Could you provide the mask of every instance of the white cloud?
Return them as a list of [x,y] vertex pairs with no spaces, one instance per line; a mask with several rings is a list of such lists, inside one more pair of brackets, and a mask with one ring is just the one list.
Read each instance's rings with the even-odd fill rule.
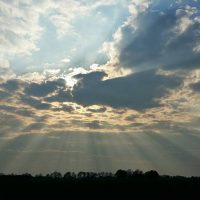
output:
[[42,29],[38,23],[39,19],[39,13],[32,5],[30,1],[0,1],[1,14],[0,19],[1,26],[0,29],[0,49],[1,53],[6,54],[12,54],[10,55],[17,54],[28,54],[30,55],[32,51],[37,50],[38,50],[36,43],[40,36]]
[[131,12],[133,7],[135,6],[137,11],[138,12],[142,12],[146,10],[148,7],[149,9],[150,3],[151,5],[151,0],[132,0],[132,4],[128,7],[131,9],[129,9],[131,13],[133,12]]
[[0,57],[0,82],[3,81],[13,78],[17,77],[16,76],[15,74],[12,70],[10,66],[10,64],[8,60],[2,57]]
[[87,14],[88,8],[88,7],[84,5],[77,1],[71,0],[66,1],[62,0],[57,0],[59,1],[52,1],[52,7],[49,12],[48,14],[52,22],[57,29],[58,37],[62,37],[63,36],[68,32],[69,32],[73,31],[73,27],[71,24],[72,20],[73,20],[78,16],[85,14]]
[[65,64],[70,62],[70,59],[69,58],[65,58],[60,61]]
[[66,1],[62,0],[48,0],[44,1],[32,0],[27,1],[23,0],[9,1],[2,0],[0,3],[0,13],[1,11],[0,22],[1,25],[0,30],[0,52],[4,54],[15,55],[21,54],[30,55],[34,51],[38,51],[37,43],[40,38],[42,33],[44,29],[40,23],[40,16],[48,17],[55,27],[59,37],[63,36],[67,33],[73,30],[72,21],[78,16],[85,14],[91,10],[92,6],[87,6],[79,2],[80,1],[70,0]]
[[[25,64],[27,69],[33,66],[39,65],[34,63],[34,64],[28,61],[23,65],[23,61],[26,57],[30,57],[26,59],[30,61],[32,55],[35,51],[39,51],[39,43],[42,35],[47,27],[45,23],[47,22],[41,19],[46,19],[54,26],[57,33],[57,37],[60,38],[70,33],[70,34],[74,33],[73,22],[77,17],[81,17],[88,14],[96,9],[101,6],[106,6],[113,5],[119,3],[124,2],[120,0],[114,1],[116,0],[107,1],[103,0],[99,1],[91,1],[63,0],[0,0],[0,25],[0,54],[10,61],[16,58],[19,59],[19,65],[16,61],[13,67],[18,68],[21,63],[22,63],[23,68]],[[62,61],[65,63],[69,63],[70,59],[66,59]]]
[[28,73],[18,76],[17,78],[24,81],[31,82],[38,82],[39,83],[43,81],[46,77],[44,76],[45,75],[37,72],[32,72],[34,73]]
[[198,9],[196,7],[192,7],[188,5],[183,9],[177,9],[176,14],[178,18],[177,22],[177,26],[175,27],[175,31],[180,34],[181,34],[187,30],[190,26],[194,24],[196,20],[190,17],[194,14],[198,12]]
[[117,4],[121,2],[122,1],[116,0],[111,0],[109,1],[105,0],[101,0],[97,2],[81,3],[80,1],[70,0],[67,1],[63,0],[51,0],[51,4],[52,4],[49,10],[48,15],[50,19],[56,28],[57,30],[58,38],[62,37],[66,34],[70,32],[71,33],[75,33],[73,29],[73,26],[71,22],[76,19],[76,17],[84,16],[101,6],[107,6]]
[[199,53],[200,51],[200,44],[197,44],[197,46],[193,48],[193,51],[197,53]]

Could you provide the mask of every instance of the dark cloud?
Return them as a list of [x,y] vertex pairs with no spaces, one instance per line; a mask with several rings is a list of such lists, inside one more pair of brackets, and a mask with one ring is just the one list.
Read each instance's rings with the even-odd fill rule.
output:
[[49,97],[46,97],[44,100],[48,102],[64,102],[68,101],[68,102],[72,101],[72,95],[70,91],[59,91],[58,93]]
[[[121,29],[122,35],[121,41],[115,45],[118,50],[120,55],[119,58],[121,63],[124,67],[142,69],[153,68],[163,66],[165,66],[172,69],[183,68],[187,69],[191,68],[195,68],[200,66],[200,52],[194,50],[195,46],[200,45],[200,24],[198,20],[195,20],[193,15],[189,16],[186,8],[182,8],[179,12],[182,12],[182,14],[177,14],[178,12],[178,6],[168,9],[164,10],[164,12],[148,9],[144,12],[140,13],[137,18],[134,22],[128,24]],[[186,20],[191,20],[191,25],[184,31],[180,32],[177,28],[178,28],[178,24],[182,23],[181,28],[187,25],[188,21]],[[137,28],[133,28],[135,25]]]
[[0,110],[2,110],[8,112],[15,112],[16,111],[16,107],[4,105],[0,105]]
[[36,114],[34,118],[35,122],[41,122],[39,123],[43,122],[47,122],[50,116],[47,114],[45,112],[43,116],[37,116]]
[[14,91],[15,91],[19,89],[21,84],[22,84],[22,81],[16,79],[13,79],[9,80],[1,84],[0,87],[4,88],[5,90],[13,92]]
[[25,109],[23,108],[19,108],[12,106],[4,105],[0,105],[0,110],[4,111],[8,113],[16,114],[22,116],[29,117],[33,117],[34,115],[34,113],[30,110]]
[[116,108],[133,108],[139,110],[159,106],[159,102],[155,100],[167,94],[168,90],[176,87],[180,85],[181,81],[180,77],[170,76],[165,76],[157,74],[153,69],[148,71],[140,72],[124,77],[122,77],[106,80],[105,81],[101,80],[103,77],[101,72],[97,72],[84,75],[78,75],[83,78],[76,84],[72,92],[73,100],[78,103],[85,106],[96,105],[107,105]]
[[0,90],[0,100],[3,100],[9,98],[11,95],[7,92]]
[[125,118],[125,120],[133,122],[131,121],[133,121],[138,117],[136,116],[129,116]]
[[[97,120],[89,121],[85,121],[82,119],[72,119],[71,121],[70,119],[70,124],[73,124],[73,126],[77,127],[81,128],[79,127],[85,128],[96,129],[100,129],[105,128],[105,122],[104,122]],[[65,124],[67,123],[65,122],[64,122]]]
[[33,117],[34,115],[35,114],[31,111],[26,109],[20,108],[22,109],[18,109],[17,107],[5,105],[0,105],[0,110],[4,111],[8,113],[18,114],[19,115],[29,117]]
[[42,101],[35,98],[29,97],[22,96],[24,97],[21,97],[21,101],[25,104],[26,104],[36,109],[42,110],[46,110],[50,109],[51,105],[50,104],[41,102]]
[[40,130],[45,127],[45,124],[40,122],[35,122],[37,123],[33,123],[27,126],[23,131],[25,132],[29,132],[35,130],[33,131],[37,130]]
[[200,82],[196,83],[191,85],[192,90],[196,92],[200,92]]
[[16,132],[21,130],[24,125],[23,121],[19,119],[15,116],[11,114],[5,114],[1,113],[0,116],[0,137],[3,137],[7,135],[8,134],[16,134]]
[[106,76],[108,75],[106,73],[102,71],[103,72],[93,72],[86,74],[79,74],[74,76],[75,79],[81,80],[81,83],[84,84],[89,84],[95,82],[99,80],[101,80]]
[[95,120],[91,122],[86,122],[85,125],[91,129],[101,129],[103,127],[100,122],[101,121]]
[[24,90],[24,93],[27,95],[39,97],[43,97],[47,96],[47,95],[52,93],[58,89],[60,88],[62,89],[66,87],[66,84],[64,79],[56,79],[58,80],[48,81],[44,82],[39,84],[40,83],[32,83],[27,85]]
[[[83,74],[78,74],[73,77],[79,80],[80,80],[80,84],[84,84],[82,85],[89,84],[95,84],[97,80],[101,80],[107,74],[104,72],[91,72],[93,73]],[[67,91],[61,90],[57,92],[57,94],[45,98],[45,101],[50,102],[70,102],[74,101],[72,92],[68,90]]]
[[16,111],[16,114],[27,117],[33,117],[34,116],[34,112],[31,111],[26,109],[20,109]]
[[63,105],[61,109],[63,110],[61,111],[68,112],[73,112],[75,110],[72,106],[64,105]]
[[[99,106],[110,106],[114,108],[129,108],[139,110],[156,107],[160,105],[158,99],[168,93],[168,90],[175,88],[181,84],[181,78],[174,76],[168,76],[160,75],[154,70],[148,70],[146,71],[140,72],[123,77],[104,80],[102,79],[108,75],[104,72],[93,72],[86,74],[79,74],[73,77],[79,80],[75,86],[74,86],[72,91],[66,90],[65,81],[62,79],[51,81],[47,81],[41,84],[35,83],[27,83],[24,90],[24,94],[19,97],[21,102],[36,109],[43,110],[51,109],[57,111],[63,111],[70,112],[74,111],[74,107],[64,105],[59,108],[52,108],[51,102],[74,102],[84,106],[101,105]],[[88,108],[87,111],[92,112],[106,112],[106,107],[102,107],[97,109]],[[15,109],[15,113],[25,116],[31,116],[32,113]],[[7,82],[11,91],[18,86],[13,86],[19,81],[14,80]],[[1,100],[10,97],[11,94],[4,91],[0,91]],[[12,112],[12,107],[5,106],[0,108]],[[53,93],[52,97],[48,94]],[[47,98],[46,95],[49,95]]]

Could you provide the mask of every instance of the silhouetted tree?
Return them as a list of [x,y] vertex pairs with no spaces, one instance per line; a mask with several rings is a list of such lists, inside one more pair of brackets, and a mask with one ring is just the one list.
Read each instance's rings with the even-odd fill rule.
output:
[[62,174],[59,172],[56,171],[50,174],[51,179],[52,178],[56,178],[57,179],[62,178]]
[[77,176],[79,177],[77,178],[81,178],[79,179],[84,178],[86,177],[86,172],[79,172]]
[[149,170],[151,171],[147,171],[144,175],[146,175],[144,176],[148,178],[155,179],[159,177],[159,176],[158,172],[154,170]]
[[32,177],[32,175],[28,173],[26,173],[21,175],[24,177]]
[[66,172],[63,177],[63,178],[68,179],[75,179],[76,178],[76,174],[73,172]]
[[117,171],[115,175],[117,178],[126,178],[128,174],[127,175],[127,171],[123,170],[122,171],[121,169]]
[[136,169],[138,170],[135,170],[132,174],[132,176],[136,178],[140,178],[143,177],[143,171]]
[[40,174],[36,174],[35,177],[38,178],[42,178],[43,176],[41,173]]

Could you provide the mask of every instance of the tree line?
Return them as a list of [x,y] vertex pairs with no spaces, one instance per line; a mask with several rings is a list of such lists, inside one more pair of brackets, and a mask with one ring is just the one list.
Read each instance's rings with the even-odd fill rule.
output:
[[54,199],[62,199],[61,196],[73,196],[73,199],[80,196],[88,199],[89,195],[93,199],[100,198],[102,199],[110,197],[112,200],[114,196],[118,197],[120,196],[124,199],[128,199],[131,194],[134,199],[139,199],[142,197],[148,198],[153,196],[154,200],[156,196],[162,199],[165,197],[171,198],[173,193],[173,198],[179,199],[180,196],[186,197],[190,199],[197,194],[199,195],[200,187],[200,177],[191,177],[177,176],[161,175],[155,170],[144,172],[140,170],[126,170],[118,169],[115,173],[107,172],[86,172],[82,171],[77,173],[73,172],[67,172],[63,174],[57,171],[44,175],[41,174],[33,175],[27,173],[19,175],[15,174],[0,174],[0,194],[1,196],[4,192],[7,198],[8,195],[16,196],[27,195],[26,197],[33,197],[38,198],[42,193],[45,198],[54,196]]
[[115,172],[116,173],[108,172],[87,172],[81,171],[77,173],[73,172],[67,172],[63,174],[57,171],[44,175],[43,174],[39,174],[33,175],[29,173],[19,174],[21,175],[17,174],[11,173],[13,174],[8,174],[0,173],[0,178],[7,177],[14,178],[26,178],[41,179],[39,178],[48,179],[74,179],[78,180],[85,179],[133,179],[159,179],[157,178],[170,179],[174,178],[179,179],[199,179],[200,177],[191,177],[177,176],[163,175],[159,175],[158,171],[153,170],[149,170],[151,171],[144,172],[138,169],[134,171],[130,169],[128,170],[124,170],[120,169]]

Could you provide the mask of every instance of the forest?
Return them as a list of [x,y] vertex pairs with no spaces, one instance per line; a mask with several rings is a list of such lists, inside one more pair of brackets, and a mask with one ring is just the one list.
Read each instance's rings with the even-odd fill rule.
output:
[[96,195],[101,198],[108,197],[110,194],[112,197],[117,196],[125,197],[131,194],[135,197],[178,197],[186,197],[190,198],[199,194],[200,188],[200,177],[191,177],[177,176],[161,175],[155,170],[144,172],[140,170],[123,170],[121,169],[116,171],[116,173],[106,172],[80,172],[76,173],[72,172],[66,172],[64,175],[56,171],[52,173],[44,175],[40,174],[34,176],[28,173],[19,175],[13,174],[0,174],[0,183],[1,191],[4,192],[8,189],[12,192],[7,192],[6,195],[19,195],[27,193],[33,195],[42,194],[46,196],[58,196],[63,194],[72,195],[75,197],[81,196],[88,197]]

